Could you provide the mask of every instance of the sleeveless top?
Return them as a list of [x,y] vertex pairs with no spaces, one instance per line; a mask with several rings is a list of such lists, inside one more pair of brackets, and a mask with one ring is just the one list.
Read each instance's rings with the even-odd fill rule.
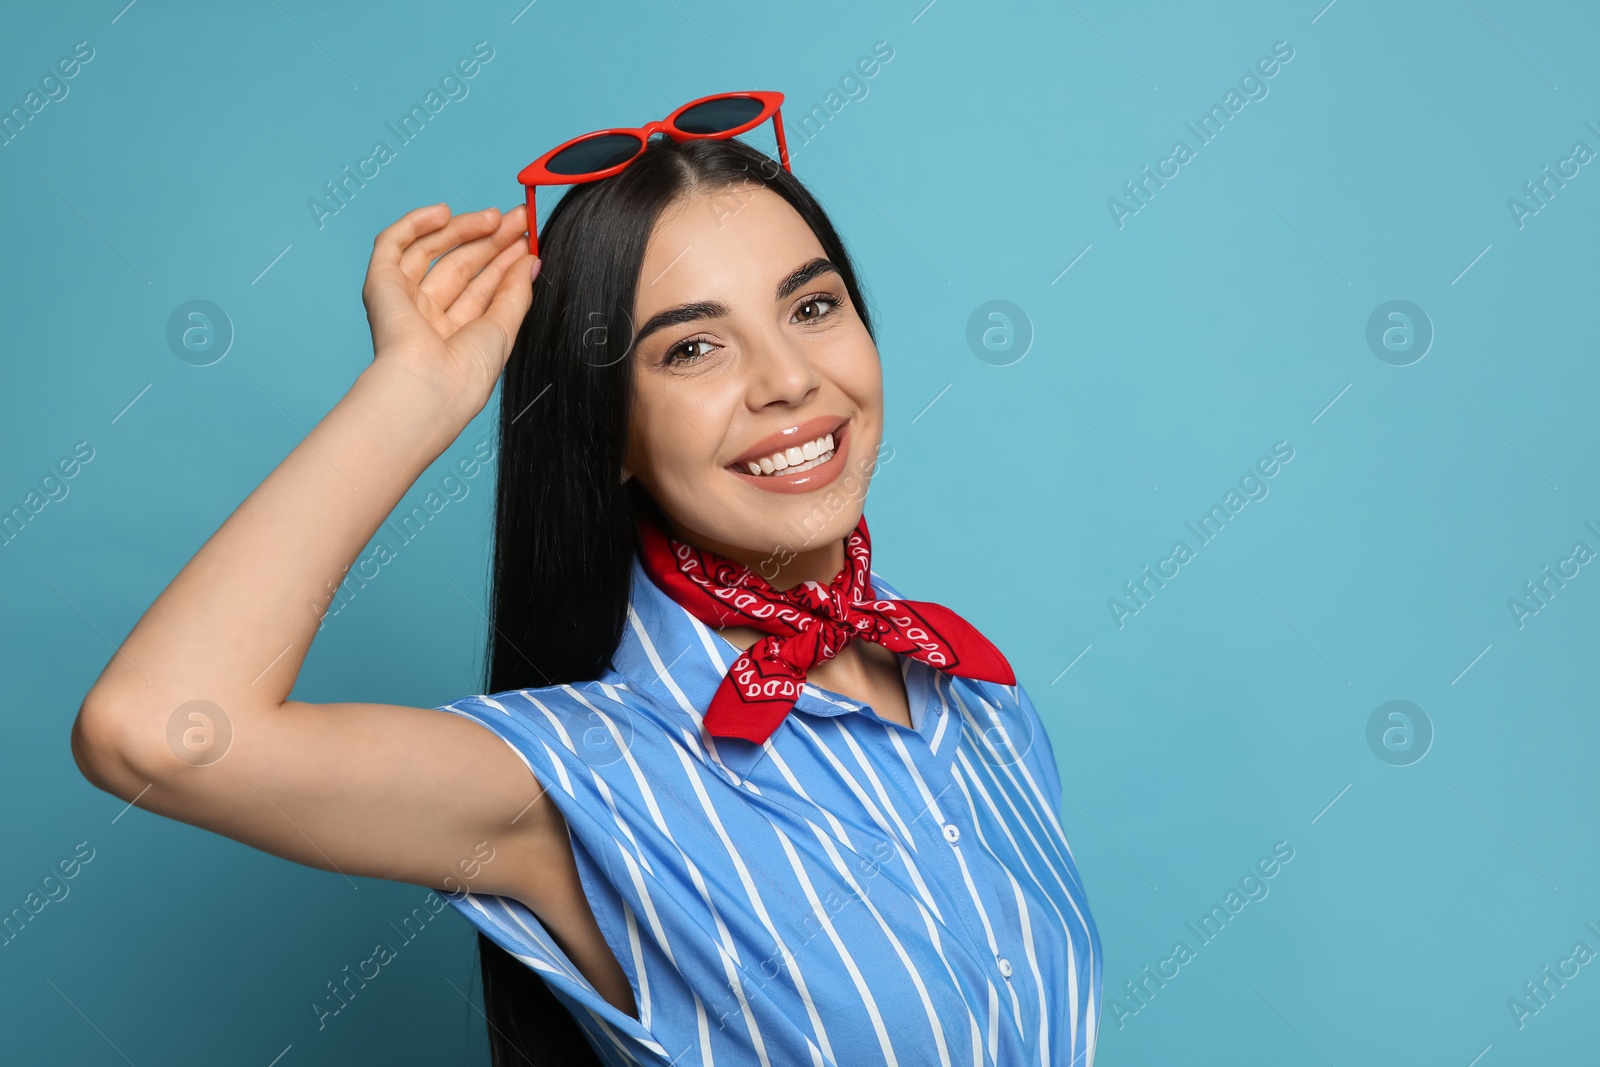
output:
[[[627,625],[609,671],[595,681],[465,697],[437,708],[486,725],[519,755],[565,817],[581,883],[599,926],[634,990],[638,1020],[605,1002],[525,904],[460,888],[445,898],[477,928],[540,975],[607,1065],[1023,1065],[1092,1067],[1101,1006],[1101,948],[1085,892],[1059,817],[1061,786],[1050,740],[1023,687],[958,678],[900,655],[912,727],[882,719],[868,706],[807,682],[794,710],[764,743],[713,737],[701,727],[702,712],[740,650],[691,615],[656,586],[634,558]],[[903,598],[873,573],[873,586],[884,599]]]

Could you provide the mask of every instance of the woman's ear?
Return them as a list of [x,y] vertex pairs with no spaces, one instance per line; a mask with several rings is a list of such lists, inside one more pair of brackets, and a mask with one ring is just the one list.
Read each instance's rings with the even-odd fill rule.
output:
[[624,484],[628,481],[631,475],[626,466],[624,465],[621,471],[621,476],[620,481]]

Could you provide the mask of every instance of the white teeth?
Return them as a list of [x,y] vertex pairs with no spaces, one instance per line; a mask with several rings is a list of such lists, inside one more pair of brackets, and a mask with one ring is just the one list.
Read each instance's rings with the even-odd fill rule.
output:
[[832,452],[820,453],[817,458],[802,463],[787,469],[786,473],[799,473],[821,465],[832,458]]
[[757,460],[746,461],[744,465],[753,476],[768,476],[781,472],[797,473],[819,465],[831,459],[835,446],[834,437],[832,433],[799,446],[792,446]]

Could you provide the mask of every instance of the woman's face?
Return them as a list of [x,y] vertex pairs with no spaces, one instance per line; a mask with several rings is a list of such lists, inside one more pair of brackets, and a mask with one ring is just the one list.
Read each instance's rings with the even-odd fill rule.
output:
[[859,520],[882,436],[882,378],[877,349],[820,243],[800,216],[776,193],[754,186],[695,194],[664,210],[647,244],[635,304],[635,403],[623,475],[636,477],[668,516],[674,536],[741,561],[769,580],[792,560],[814,564],[834,560],[819,580],[828,581],[843,563],[842,541]]

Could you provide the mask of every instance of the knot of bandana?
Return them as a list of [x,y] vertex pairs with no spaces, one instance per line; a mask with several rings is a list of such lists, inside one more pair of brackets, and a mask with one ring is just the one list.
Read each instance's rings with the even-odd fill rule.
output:
[[845,541],[845,566],[827,586],[808,580],[786,590],[775,590],[758,574],[719,553],[676,540],[648,517],[638,522],[640,562],[655,584],[695,617],[713,627],[748,626],[766,634],[736,659],[721,682],[703,719],[710,734],[763,743],[794,707],[809,669],[835,656],[852,640],[868,640],[950,674],[1013,685],[1017,682],[1007,659],[973,625],[943,606],[927,601],[877,599],[870,582],[871,545],[864,513]]

